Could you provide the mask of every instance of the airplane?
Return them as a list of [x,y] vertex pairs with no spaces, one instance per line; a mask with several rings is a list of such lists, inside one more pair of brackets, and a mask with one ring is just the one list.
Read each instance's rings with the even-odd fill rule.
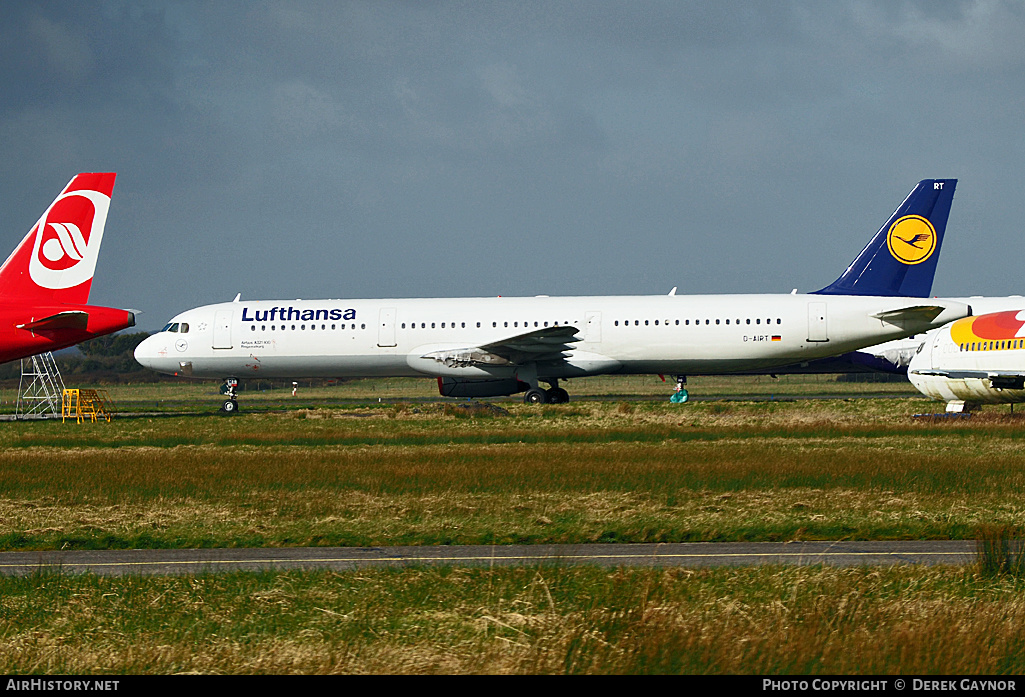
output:
[[134,326],[136,317],[131,311],[87,304],[116,175],[112,173],[82,173],[75,176],[45,211],[23,240],[0,268],[0,363],[68,347],[86,340]]
[[947,402],[946,412],[967,412],[984,403],[1013,403],[1025,401],[1025,310],[1014,309],[959,319],[941,328],[920,345],[908,366],[908,378],[922,394],[934,399]]
[[632,296],[255,301],[241,301],[241,293],[231,302],[203,306],[180,313],[138,346],[134,358],[145,367],[168,374],[196,378],[222,378],[227,383],[223,411],[238,411],[236,384],[244,376],[267,378],[420,376],[436,378],[442,397],[491,397],[523,393],[525,403],[563,403],[570,399],[558,381],[603,373],[676,375],[678,397],[688,376],[762,370],[835,355],[928,330],[972,313],[963,302],[928,299],[956,184],[956,179],[932,179],[919,182],[837,281],[811,294],[676,295]]

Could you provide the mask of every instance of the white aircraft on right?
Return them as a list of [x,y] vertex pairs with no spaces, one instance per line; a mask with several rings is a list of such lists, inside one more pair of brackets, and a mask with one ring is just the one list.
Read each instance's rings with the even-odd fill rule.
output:
[[982,404],[1025,402],[1025,310],[1015,309],[968,317],[954,321],[929,334],[912,357],[908,366],[908,377],[918,390],[931,398],[947,402],[946,412],[966,412]]

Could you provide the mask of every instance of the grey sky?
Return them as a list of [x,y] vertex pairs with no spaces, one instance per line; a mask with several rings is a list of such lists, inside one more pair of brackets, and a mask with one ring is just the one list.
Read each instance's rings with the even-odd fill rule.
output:
[[933,292],[945,295],[1023,293],[1021,220],[1025,219],[1025,4],[1018,2],[722,2],[355,2],[0,2],[0,206],[5,256],[75,172],[119,172],[91,302],[142,309],[140,327],[154,330],[173,314],[196,305],[245,298],[632,294],[754,292],[811,291],[833,281],[918,180],[937,176],[960,179]]

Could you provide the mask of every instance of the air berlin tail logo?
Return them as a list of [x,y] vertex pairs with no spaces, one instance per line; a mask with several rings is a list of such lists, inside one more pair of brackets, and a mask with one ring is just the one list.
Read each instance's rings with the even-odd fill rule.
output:
[[41,251],[44,258],[49,263],[48,267],[56,270],[69,267],[82,260],[88,248],[87,243],[79,227],[73,223],[51,223],[49,225],[57,237],[50,237],[42,244]]
[[94,271],[110,201],[108,196],[92,190],[78,190],[64,193],[58,197],[37,223],[33,249],[29,264],[30,277],[39,286],[55,290],[75,287],[92,278]]

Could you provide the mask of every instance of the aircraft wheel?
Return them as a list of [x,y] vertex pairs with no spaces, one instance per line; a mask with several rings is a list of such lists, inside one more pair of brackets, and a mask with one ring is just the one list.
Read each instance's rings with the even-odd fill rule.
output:
[[237,413],[238,409],[238,405],[236,401],[228,399],[224,401],[221,408],[221,411],[226,414],[232,414]]
[[569,403],[569,397],[568,393],[565,389],[556,387],[546,391],[547,402],[553,404]]
[[525,404],[544,404],[547,400],[547,396],[545,391],[539,388],[532,388],[526,392],[523,399]]

